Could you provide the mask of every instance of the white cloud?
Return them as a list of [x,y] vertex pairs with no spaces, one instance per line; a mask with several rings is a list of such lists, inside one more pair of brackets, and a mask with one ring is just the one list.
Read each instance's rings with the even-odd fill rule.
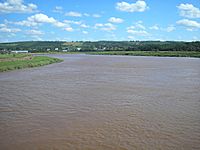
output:
[[64,27],[69,26],[68,24],[58,21],[52,17],[48,17],[47,15],[43,14],[39,13],[41,14],[36,14],[27,18],[27,20],[24,20],[19,22],[15,22],[15,24],[23,26],[36,26],[40,25],[44,23],[48,23],[53,25],[57,27]]
[[24,26],[37,26],[43,23],[50,23],[55,24],[57,22],[54,18],[50,17],[46,16],[48,15],[43,14],[39,13],[41,14],[36,14],[27,18],[27,20],[25,20],[18,22],[14,23],[16,24]]
[[36,22],[32,22],[27,20],[22,20],[24,21],[14,22],[13,21],[14,24],[24,26],[28,26],[28,27],[32,26],[36,26],[40,25]]
[[155,30],[159,30],[160,29],[158,25],[154,25],[152,26],[148,29]]
[[188,28],[185,30],[190,31],[194,31],[196,29],[192,28]]
[[127,28],[128,29],[140,29],[145,30],[146,28],[142,23],[142,21],[137,21],[139,22],[134,23],[134,25]]
[[200,9],[195,7],[191,4],[181,4],[178,6],[177,7],[180,11],[180,15],[184,17],[191,18],[200,18]]
[[83,24],[81,24],[80,27],[85,28],[89,28],[89,25]]
[[141,29],[145,30],[146,28],[143,24],[142,26],[142,21],[137,22],[135,23],[135,27]]
[[98,24],[95,24],[95,28],[103,27],[104,25],[100,23],[96,23]]
[[169,25],[169,26],[164,28],[160,27],[156,24],[148,28],[151,30],[158,30],[167,32],[171,32],[175,30],[177,28],[173,25]]
[[36,36],[40,35],[43,35],[44,33],[38,30],[28,30],[27,29],[26,34],[31,35],[38,35]]
[[101,16],[102,15],[96,14],[91,15],[95,18],[100,18]]
[[78,12],[77,12],[72,11],[68,12],[65,14],[66,16],[77,17],[82,17],[82,14]]
[[28,17],[28,21],[30,21],[40,23],[53,23],[58,22],[52,17],[48,17],[47,15],[43,14],[39,13],[41,14],[37,14],[30,17]]
[[69,27],[65,28],[66,31],[70,32],[74,31],[72,27]]
[[120,18],[112,17],[111,18],[110,17],[108,21],[114,23],[122,23],[124,20]]
[[37,10],[37,6],[36,5],[31,3],[27,4],[27,5],[23,3],[23,0],[6,0],[5,2],[1,2],[0,5],[0,13],[31,13],[36,11]]
[[74,11],[70,11],[70,12],[65,13],[65,16],[76,17],[84,17],[82,16],[89,17],[99,18],[102,16],[100,14],[96,14],[82,13]]
[[118,2],[116,5],[116,9],[121,11],[128,12],[144,12],[148,7],[145,1],[141,0],[139,0],[135,3],[129,3],[122,1],[124,2]]
[[53,11],[53,12],[58,13],[62,13],[63,12],[63,8],[60,6],[56,6],[54,10]]
[[20,30],[22,29],[14,28],[10,28],[6,26],[2,26],[4,27],[0,27],[0,32],[9,33],[14,33],[22,31]]
[[131,40],[135,39],[135,37],[133,36],[128,36],[128,39]]
[[70,23],[77,23],[79,22],[70,21],[66,20],[62,22],[61,22],[57,20],[52,17],[46,16],[48,15],[43,14],[39,13],[41,14],[36,14],[27,18],[27,20],[25,20],[17,22],[13,22],[14,24],[24,26],[29,26],[27,27],[34,26],[38,26],[44,24],[44,23],[53,25],[54,26],[60,28],[64,29],[62,30],[71,31],[69,32],[73,31],[73,29],[70,25]]
[[82,28],[89,28],[90,26],[86,24],[81,21],[65,20],[63,22],[69,25],[73,24],[74,25],[78,25]]
[[79,21],[76,21],[70,20],[64,20],[64,23],[70,24],[74,24],[79,25],[83,22]]
[[62,22],[57,21],[53,23],[54,26],[59,27],[63,27],[68,26],[68,25]]
[[88,34],[88,32],[86,31],[82,31],[83,34]]
[[111,31],[116,30],[116,28],[113,24],[109,23],[101,24],[102,23],[99,23],[95,24],[95,29],[98,29],[106,31]]
[[0,24],[1,29],[2,27],[6,27],[6,24]]
[[82,14],[87,17],[89,17],[91,15],[87,13]]
[[167,27],[166,30],[167,32],[171,32],[175,30],[176,28],[172,25],[171,25]]
[[147,31],[143,30],[138,30],[128,29],[127,32],[128,33],[138,36],[149,36],[149,33]]
[[127,27],[127,33],[138,36],[149,36],[150,34],[146,31],[146,27],[144,26],[142,21],[136,21],[138,22],[134,23],[134,25]]
[[185,19],[183,19],[176,22],[176,23],[180,25],[184,26],[189,30],[197,29],[200,28],[200,23],[196,21]]

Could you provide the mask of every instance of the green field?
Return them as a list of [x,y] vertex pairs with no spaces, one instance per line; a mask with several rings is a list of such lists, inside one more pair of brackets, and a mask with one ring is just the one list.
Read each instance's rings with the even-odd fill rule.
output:
[[45,56],[34,56],[26,54],[1,54],[0,57],[0,72],[2,72],[12,70],[25,68],[36,67],[50,64],[58,62],[59,62],[63,61],[57,58],[53,58]]
[[0,60],[6,59],[10,59],[11,57],[11,59],[16,58],[22,58],[27,56],[31,56],[28,54],[0,54]]
[[87,54],[98,55],[122,55],[139,56],[151,56],[168,57],[195,57],[200,58],[200,52],[196,51],[103,51],[99,52],[87,52]]

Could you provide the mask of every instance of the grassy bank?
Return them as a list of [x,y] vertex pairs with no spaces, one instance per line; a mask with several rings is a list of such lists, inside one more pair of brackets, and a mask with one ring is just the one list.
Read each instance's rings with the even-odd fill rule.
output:
[[23,58],[27,56],[31,56],[28,54],[0,54],[0,60],[9,59],[18,58],[20,58],[18,59]]
[[57,58],[53,58],[45,56],[34,56],[26,54],[1,54],[0,57],[0,72],[2,72],[12,70],[25,68],[36,67],[50,64],[58,62],[59,62],[63,61]]
[[65,52],[59,51],[57,52],[43,52],[29,53],[32,54],[83,54],[84,52],[77,51],[73,51]]
[[100,55],[122,55],[139,56],[152,56],[169,57],[195,57],[200,58],[200,52],[194,51],[103,51],[99,52],[87,52],[87,54]]

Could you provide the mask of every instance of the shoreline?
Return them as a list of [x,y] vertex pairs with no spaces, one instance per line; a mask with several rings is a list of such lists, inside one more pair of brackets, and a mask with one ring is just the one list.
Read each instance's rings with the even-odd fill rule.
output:
[[[47,65],[54,63],[62,62],[63,61],[62,59],[54,58],[46,56],[33,56],[29,54],[4,54],[0,56],[0,72],[5,72],[15,70],[27,68],[31,68],[36,67]],[[26,59],[27,58],[29,59]]]
[[196,58],[200,58],[200,52],[196,51],[84,51],[81,52],[79,51],[75,52],[55,52],[39,53],[30,53],[34,55],[35,54],[80,54],[97,55],[113,55],[130,56],[147,56],[164,57],[183,57]]
[[163,57],[178,57],[195,58],[200,58],[200,52],[190,51],[192,52],[188,51],[103,51],[101,52],[86,52],[86,54],[95,55],[113,55],[118,56],[116,55],[121,56],[146,56]]

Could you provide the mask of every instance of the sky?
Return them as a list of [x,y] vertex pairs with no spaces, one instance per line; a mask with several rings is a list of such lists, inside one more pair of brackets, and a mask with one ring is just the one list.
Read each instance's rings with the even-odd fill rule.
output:
[[200,0],[0,0],[0,42],[29,41],[90,41],[107,40],[111,41],[144,40],[156,40],[167,41],[171,40],[182,41],[200,41]]

